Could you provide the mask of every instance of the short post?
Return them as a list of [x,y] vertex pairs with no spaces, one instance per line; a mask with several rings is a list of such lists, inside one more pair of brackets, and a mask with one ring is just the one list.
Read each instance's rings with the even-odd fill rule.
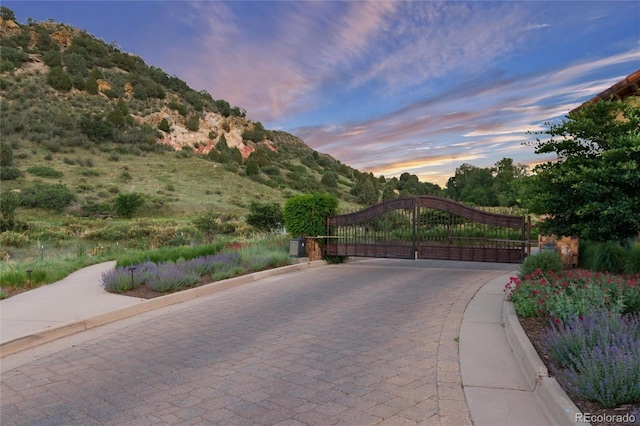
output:
[[44,260],[44,245],[42,245],[40,246],[41,254],[41,260]]
[[32,284],[31,275],[33,271],[32,269],[29,269],[25,272],[27,272],[28,278],[28,288],[31,288],[32,286]]
[[137,268],[135,266],[131,266],[127,268],[130,271],[131,275],[131,288],[133,289],[135,287],[134,282],[134,272]]

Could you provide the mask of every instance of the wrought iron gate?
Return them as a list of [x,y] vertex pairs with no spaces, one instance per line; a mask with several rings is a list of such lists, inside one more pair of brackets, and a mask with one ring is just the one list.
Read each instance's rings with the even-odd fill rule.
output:
[[526,217],[492,213],[472,208],[452,200],[431,196],[422,196],[413,198],[401,198],[380,203],[358,212],[342,215],[330,216],[327,221],[326,255],[400,258],[413,259],[432,259],[516,263],[525,259],[530,227]]

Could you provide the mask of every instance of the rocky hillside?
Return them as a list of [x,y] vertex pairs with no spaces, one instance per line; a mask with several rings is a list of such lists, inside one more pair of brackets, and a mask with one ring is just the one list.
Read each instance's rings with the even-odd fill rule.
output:
[[[228,147],[239,149],[245,159],[255,150],[258,143],[262,143],[271,150],[276,150],[264,131],[262,140],[248,140],[242,136],[255,131],[256,125],[245,118],[245,112],[238,107],[231,108],[224,100],[214,101],[208,93],[194,91],[176,77],[170,77],[161,70],[146,66],[141,58],[122,52],[115,47],[106,45],[85,32],[69,26],[49,22],[33,23],[23,26],[13,20],[0,18],[0,34],[2,38],[2,71],[17,77],[31,75],[47,76],[49,85],[58,90],[59,101],[76,97],[84,92],[108,99],[155,101],[151,111],[146,110],[130,114],[137,125],[148,125],[157,130],[164,119],[171,129],[157,133],[158,143],[166,144],[177,150],[190,149],[207,155],[217,140],[224,135]],[[188,126],[189,114],[197,114],[199,124]],[[57,81],[50,74],[61,68]],[[65,97],[59,96],[64,92],[70,96]],[[72,85],[64,85],[65,81],[70,81]],[[8,85],[10,78],[4,76]]]
[[[64,189],[73,195],[63,212],[84,215],[108,215],[110,205],[119,194],[136,192],[147,198],[148,213],[194,211],[212,207],[222,210],[244,209],[251,198],[282,202],[293,193],[332,192],[347,203],[362,202],[357,191],[364,185],[377,196],[378,182],[372,175],[359,172],[327,155],[316,152],[295,136],[284,132],[265,129],[261,123],[247,119],[245,110],[203,91],[195,91],[182,80],[146,63],[140,57],[121,51],[115,43],[107,44],[82,30],[60,23],[30,21],[22,25],[9,9],[1,6],[0,19],[1,52],[0,99],[2,158],[0,173],[2,192],[29,194],[42,187]],[[30,208],[23,195],[22,208]]]

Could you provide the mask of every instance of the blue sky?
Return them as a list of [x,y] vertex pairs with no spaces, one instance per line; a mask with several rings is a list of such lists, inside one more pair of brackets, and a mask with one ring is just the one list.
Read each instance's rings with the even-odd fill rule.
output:
[[406,172],[418,175],[422,180],[443,185],[463,162],[488,168],[505,156],[528,165],[548,159],[537,155],[524,142],[536,140],[526,132],[546,129],[544,122],[560,120],[572,109],[640,68],[640,3],[636,1],[368,1],[197,1],[107,1],[3,1],[23,24],[30,17],[40,22],[49,19],[78,27],[108,42],[115,41],[122,50],[141,56],[146,62],[184,80],[192,87],[246,109],[249,119],[262,122],[266,128],[285,130],[300,137],[313,148],[358,169],[389,177]]

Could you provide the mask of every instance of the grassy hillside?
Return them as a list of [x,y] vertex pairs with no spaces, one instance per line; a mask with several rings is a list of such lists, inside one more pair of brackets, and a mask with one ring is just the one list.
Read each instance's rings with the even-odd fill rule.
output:
[[[38,185],[63,185],[75,198],[62,208],[49,209],[46,216],[71,215],[82,217],[115,217],[112,206],[119,194],[140,193],[145,201],[135,216],[185,218],[209,209],[243,215],[250,200],[283,203],[292,193],[331,192],[348,204],[357,201],[349,192],[362,174],[326,155],[315,152],[294,135],[266,130],[261,123],[248,120],[245,111],[203,91],[194,91],[183,81],[157,68],[147,66],[141,58],[126,53],[78,29],[54,22],[19,24],[8,9],[3,8],[0,29],[2,47],[0,91],[2,154],[2,191],[23,194]],[[19,214],[26,219],[45,217],[41,211],[21,201]],[[322,179],[328,173],[332,179]]]

